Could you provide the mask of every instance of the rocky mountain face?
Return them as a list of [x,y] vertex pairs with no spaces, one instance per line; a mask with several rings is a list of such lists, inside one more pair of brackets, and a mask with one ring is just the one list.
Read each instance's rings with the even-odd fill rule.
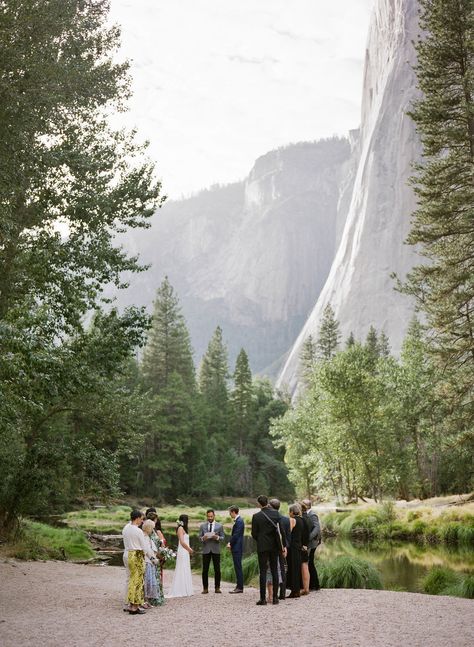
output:
[[416,95],[416,81],[413,69],[415,54],[412,42],[417,36],[417,0],[377,0],[372,16],[366,53],[360,137],[356,154],[357,169],[344,230],[327,279],[313,309],[289,355],[276,384],[288,386],[293,394],[299,390],[299,357],[303,343],[309,334],[317,337],[323,310],[327,303],[331,304],[340,323],[343,339],[353,332],[356,338],[364,339],[371,324],[388,335],[394,352],[399,351],[413,307],[409,299],[395,291],[390,274],[395,271],[402,279],[417,260],[413,249],[403,243],[409,231],[410,216],[415,207],[414,194],[407,181],[413,172],[412,163],[420,158],[420,145],[412,122],[406,113]]
[[354,163],[350,151],[356,147],[357,132],[349,140],[336,138],[310,143],[295,144],[269,153],[259,158],[245,181],[204,191],[188,199],[166,203],[155,217],[151,230],[128,232],[121,242],[130,252],[139,253],[142,261],[151,264],[150,270],[131,278],[130,288],[118,295],[119,305],[138,304],[150,305],[160,282],[166,274],[177,291],[190,331],[198,362],[216,326],[222,326],[232,362],[242,346],[247,350],[254,371],[275,375],[282,364],[281,358],[293,344],[327,278],[345,222],[354,175]]

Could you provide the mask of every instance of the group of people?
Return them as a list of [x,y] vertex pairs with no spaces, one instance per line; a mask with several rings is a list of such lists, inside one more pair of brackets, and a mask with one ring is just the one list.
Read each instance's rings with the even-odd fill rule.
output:
[[125,610],[132,614],[144,614],[148,608],[164,605],[163,582],[163,564],[167,557],[172,555],[172,551],[166,548],[166,541],[161,529],[161,524],[155,508],[149,508],[145,514],[139,510],[131,510],[130,521],[123,529],[122,534],[124,546],[123,560],[126,572]]
[[[318,516],[311,508],[311,500],[306,500],[290,505],[288,517],[280,513],[280,500],[261,495],[257,500],[261,510],[252,516],[251,534],[256,543],[259,568],[260,595],[257,605],[276,604],[287,598],[298,598],[320,588],[314,560],[317,547],[321,540],[321,530]],[[127,596],[125,610],[132,614],[145,613],[146,609],[163,604],[163,564],[169,552],[155,508],[149,508],[145,514],[137,510],[131,512],[131,521],[123,528],[124,559],[127,575]],[[206,513],[206,521],[200,525],[198,538],[202,545],[202,594],[209,594],[209,569],[212,561],[214,569],[214,592],[221,594],[221,548],[225,545],[232,555],[237,585],[229,593],[233,594],[244,593],[243,563],[245,522],[240,515],[238,506],[233,505],[228,509],[233,522],[230,540],[226,543],[224,528],[215,518],[215,511],[209,508]],[[188,515],[183,514],[178,518],[176,531],[178,542],[176,565],[170,590],[167,597],[185,597],[193,594],[191,558],[194,552],[189,542]]]

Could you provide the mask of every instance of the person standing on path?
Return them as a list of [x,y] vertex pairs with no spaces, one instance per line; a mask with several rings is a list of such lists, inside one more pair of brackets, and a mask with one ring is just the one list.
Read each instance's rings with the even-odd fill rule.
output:
[[244,583],[243,578],[242,562],[243,548],[243,544],[245,525],[243,520],[239,514],[239,509],[235,504],[229,508],[229,512],[234,522],[230,541],[227,546],[231,550],[236,578],[236,587],[228,593],[234,594],[243,592]]
[[145,557],[146,554],[154,565],[158,563],[155,557],[154,552],[146,542],[144,533],[139,526],[143,521],[143,513],[138,510],[132,510],[130,516],[131,522],[124,527],[122,533],[124,546],[128,556],[127,562],[129,571],[128,578],[128,588],[127,601],[129,605],[128,610],[130,614],[142,614],[146,612],[140,608],[145,602],[144,593]]
[[[285,556],[283,554],[279,554],[279,564],[281,584],[279,590],[279,599],[283,601],[286,597],[286,577],[287,565]],[[291,530],[289,517],[285,516],[280,513],[280,524],[285,535],[287,551],[289,549],[291,538]],[[279,512],[281,503],[279,499],[273,497],[269,502],[270,506]]]
[[[256,605],[266,605],[266,583],[267,565],[269,564],[272,577],[273,595],[272,604],[278,604],[278,588],[279,584],[278,571],[278,557],[281,550],[286,554],[286,544],[285,535],[280,523],[280,516],[279,512],[268,505],[268,497],[264,495],[260,495],[257,500],[261,510],[252,516],[252,528],[251,533],[254,540],[256,541],[260,576],[260,599]],[[279,545],[279,535],[282,541],[282,546]]]
[[210,509],[206,511],[207,521],[200,525],[199,538],[203,545],[202,551],[203,567],[202,574],[203,594],[208,594],[208,576],[211,559],[214,567],[214,577],[215,593],[221,593],[220,584],[221,578],[220,561],[221,543],[225,538],[224,529],[221,523],[215,521],[215,514],[214,510]]
[[308,563],[310,576],[309,587],[310,591],[315,591],[320,590],[319,578],[314,561],[315,559],[315,553],[318,546],[321,542],[321,528],[319,518],[316,512],[312,508],[311,500],[307,499],[303,501],[308,511],[308,516],[312,524],[312,527],[310,531],[308,549],[309,547],[309,559]]

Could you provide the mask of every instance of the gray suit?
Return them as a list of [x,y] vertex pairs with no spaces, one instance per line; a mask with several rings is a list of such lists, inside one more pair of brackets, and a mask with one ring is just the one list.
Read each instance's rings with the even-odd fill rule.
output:
[[204,539],[204,535],[209,531],[209,522],[206,521],[200,525],[199,534],[199,539],[202,543],[202,552],[203,568],[202,572],[203,592],[207,593],[208,589],[208,573],[211,559],[214,567],[214,582],[216,592],[220,593],[220,582],[221,578],[220,561],[221,542],[225,540],[223,525],[215,521],[212,524],[212,530],[218,537],[218,539]]
[[213,532],[219,536],[218,540],[211,539],[207,540],[203,540],[204,535],[209,531],[209,523],[206,521],[200,525],[199,532],[199,539],[203,545],[202,550],[202,554],[215,553],[219,554],[221,551],[221,542],[224,542],[225,538],[224,530],[223,525],[215,521],[213,523]]
[[316,549],[321,542],[321,529],[318,515],[311,508],[308,512],[308,516],[310,519],[312,526],[309,538],[309,542],[308,549]]

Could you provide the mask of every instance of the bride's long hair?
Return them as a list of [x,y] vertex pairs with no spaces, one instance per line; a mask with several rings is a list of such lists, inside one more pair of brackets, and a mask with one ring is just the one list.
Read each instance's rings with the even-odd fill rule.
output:
[[188,524],[189,516],[185,514],[181,514],[178,519],[176,533],[179,527],[183,527],[184,530],[187,535],[188,533]]

